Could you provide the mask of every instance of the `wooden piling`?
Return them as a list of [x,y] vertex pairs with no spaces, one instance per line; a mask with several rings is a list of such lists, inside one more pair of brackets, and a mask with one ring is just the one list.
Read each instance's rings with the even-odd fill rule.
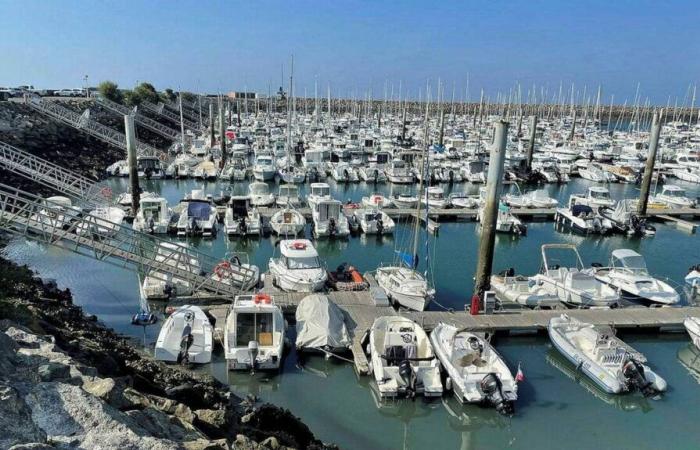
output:
[[655,111],[649,138],[649,147],[645,170],[641,187],[640,198],[638,202],[638,213],[641,215],[646,215],[651,183],[652,179],[660,133],[661,127],[661,123],[659,119],[659,113]]
[[481,219],[481,232],[475,282],[474,294],[482,298],[485,291],[489,289],[492,269],[500,188],[503,175],[506,148],[507,132],[509,123],[502,119],[496,123],[494,143],[490,154],[488,176],[487,180],[485,205]]
[[140,190],[138,177],[137,158],[134,117],[133,115],[129,114],[124,116],[126,141],[129,173],[129,181],[132,199],[132,215],[135,216],[140,206]]

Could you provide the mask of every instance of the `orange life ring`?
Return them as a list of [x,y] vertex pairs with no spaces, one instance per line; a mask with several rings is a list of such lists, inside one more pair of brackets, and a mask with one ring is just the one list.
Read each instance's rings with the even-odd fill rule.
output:
[[271,304],[271,296],[268,294],[259,293],[254,296],[254,303],[257,304],[263,303],[264,304]]
[[214,267],[214,272],[216,276],[220,279],[224,278],[226,272],[230,272],[231,266],[231,264],[227,261],[223,261],[219,263]]

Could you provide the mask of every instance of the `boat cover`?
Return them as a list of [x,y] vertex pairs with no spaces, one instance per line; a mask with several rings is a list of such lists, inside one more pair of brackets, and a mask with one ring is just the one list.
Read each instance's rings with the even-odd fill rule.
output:
[[317,348],[328,347],[336,349],[350,346],[351,342],[344,320],[343,312],[324,294],[312,294],[301,300],[296,311],[296,329],[297,333],[296,344],[297,348]]
[[188,217],[197,219],[198,220],[208,220],[210,216],[211,212],[211,207],[209,203],[201,202],[189,202],[188,207]]

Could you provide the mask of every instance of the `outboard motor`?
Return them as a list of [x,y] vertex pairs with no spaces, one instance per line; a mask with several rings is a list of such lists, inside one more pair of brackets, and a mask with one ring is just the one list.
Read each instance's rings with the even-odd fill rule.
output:
[[514,227],[515,234],[519,236],[526,236],[527,234],[527,229],[526,225],[522,224],[515,224]]
[[628,385],[637,389],[646,397],[655,395],[659,392],[653,387],[653,383],[646,379],[643,366],[637,361],[633,359],[631,359],[623,365],[622,373]]
[[416,392],[415,386],[416,380],[409,360],[403,359],[399,364],[399,374],[404,382],[406,386],[405,391],[405,396],[408,398],[415,398]]
[[248,346],[248,353],[250,358],[251,372],[252,373],[254,373],[256,368],[257,363],[256,359],[258,354],[259,354],[259,345],[257,341],[249,341]]
[[196,232],[197,226],[196,220],[194,217],[190,217],[189,220],[188,227],[189,231],[193,234]]
[[147,179],[150,179],[152,176],[154,171],[152,167],[147,167],[144,172]]
[[154,234],[155,232],[155,223],[153,217],[149,217],[147,225],[148,225],[148,229],[150,234]]
[[242,234],[246,234],[247,232],[247,225],[245,216],[243,216],[241,217],[240,226],[240,230]]
[[381,214],[377,214],[376,220],[377,222],[377,229],[379,235],[383,234],[384,228],[384,226]]
[[337,224],[336,226],[336,221],[334,218],[330,218],[329,221],[329,235],[331,236],[335,236],[337,229],[336,231]]
[[494,373],[489,373],[481,380],[480,384],[481,388],[488,400],[495,408],[498,413],[505,415],[512,415],[514,411],[513,403],[505,399],[502,392],[502,383]]

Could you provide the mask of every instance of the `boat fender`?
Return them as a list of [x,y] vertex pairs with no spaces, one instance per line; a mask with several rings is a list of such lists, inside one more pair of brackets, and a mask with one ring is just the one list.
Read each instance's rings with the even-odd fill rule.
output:
[[214,272],[216,276],[220,279],[224,278],[224,277],[228,274],[226,273],[231,271],[231,265],[228,261],[224,261],[219,263],[214,267]]
[[451,391],[453,387],[451,377],[447,376],[445,380],[445,388],[447,391]]
[[350,274],[353,282],[357,283],[361,283],[364,281],[361,274],[355,269],[351,267]]

